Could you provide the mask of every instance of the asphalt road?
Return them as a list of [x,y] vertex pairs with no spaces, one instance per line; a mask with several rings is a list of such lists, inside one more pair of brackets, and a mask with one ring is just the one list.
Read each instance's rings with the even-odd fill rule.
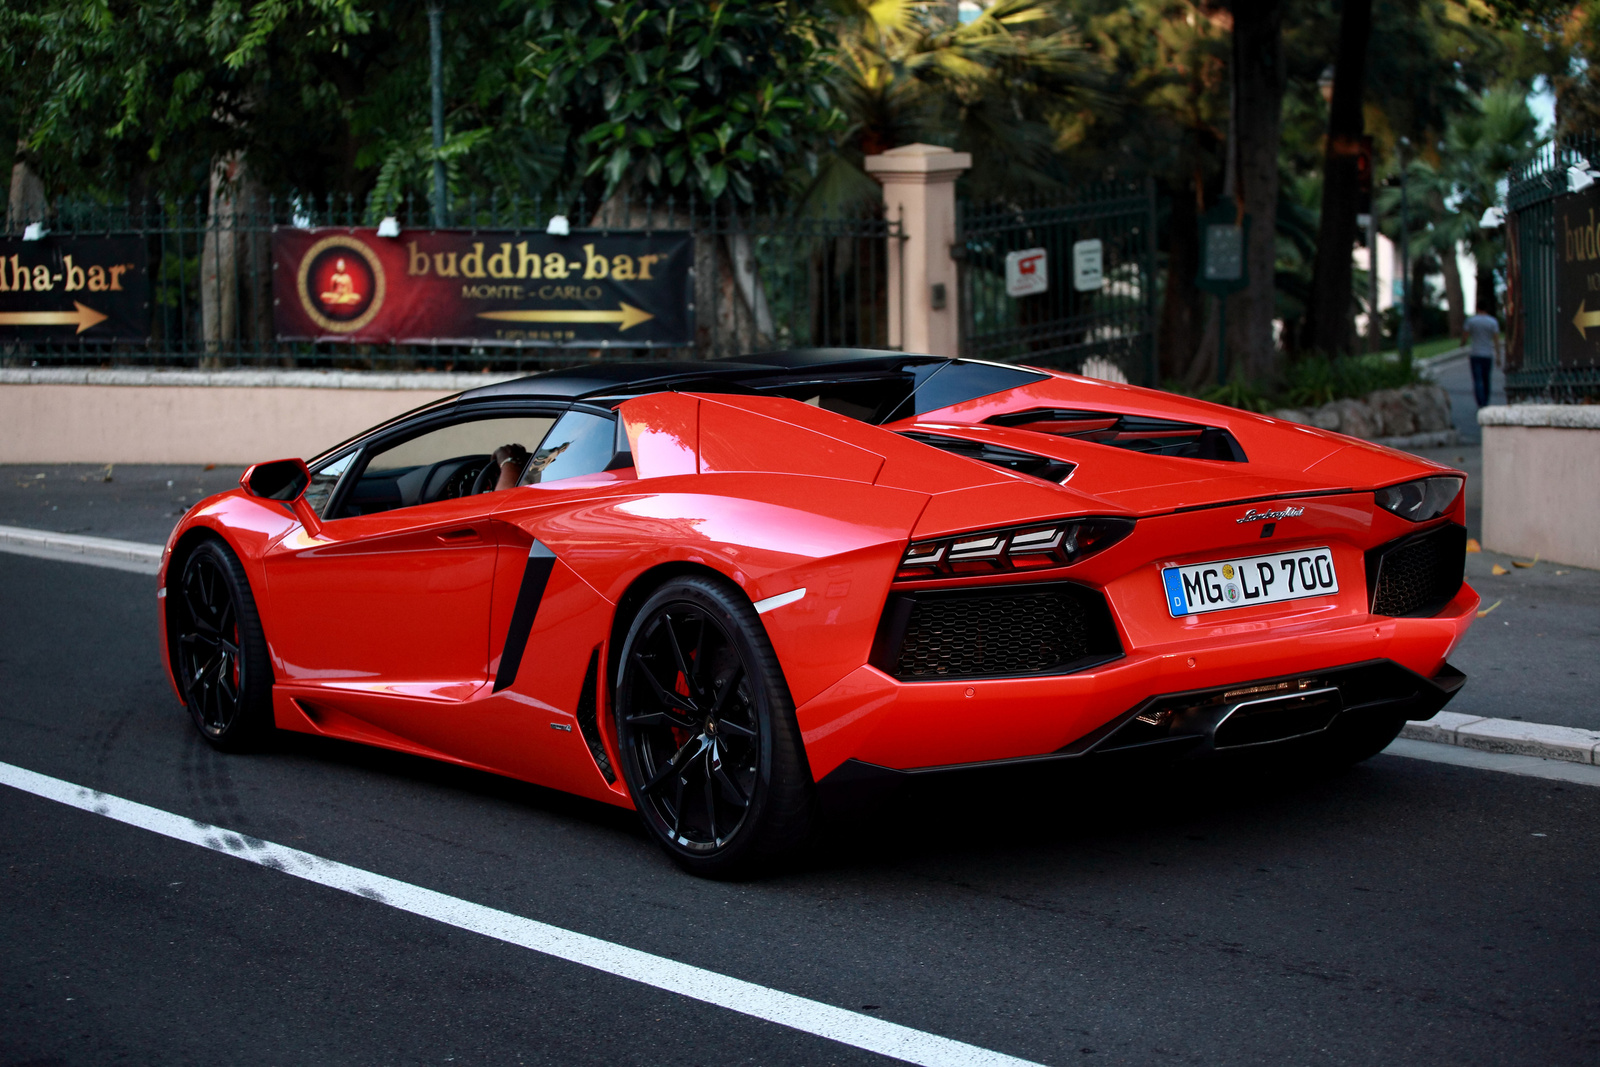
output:
[[[0,554],[0,760],[497,908],[842,1007],[1043,1063],[1574,1064],[1600,1060],[1600,892],[1590,868],[1600,837],[1600,793],[1586,787],[1386,756],[1332,778],[1220,768],[1177,776],[1010,776],[919,787],[842,821],[793,869],[764,881],[724,886],[683,876],[643,836],[627,813],[484,775],[315,739],[287,738],[263,755],[220,756],[198,739],[159,673],[148,576]],[[0,924],[0,1064],[887,1063],[880,1057],[431,922],[0,786],[0,847],[6,920]]]
[[[1476,420],[1477,409],[1468,357],[1463,349],[1462,354],[1433,363],[1427,375],[1445,387],[1450,396],[1453,421],[1463,444],[1476,445],[1481,443],[1481,431]],[[1506,404],[1506,399],[1503,370],[1496,368],[1491,371],[1490,404]]]
[[[1514,567],[1510,557],[1486,552],[1468,556],[1468,578],[1484,598],[1484,608],[1502,602],[1471,631],[1452,660],[1473,680],[1451,705],[1451,710],[1477,715],[1600,729],[1600,631],[1600,572],[1541,562],[1531,568]],[[155,543],[162,543],[179,517],[201,497],[237,485],[241,469],[167,466],[123,466],[112,469],[110,482],[103,467],[84,465],[0,466],[0,524]],[[1481,454],[1474,446],[1457,446],[1418,453],[1468,472],[1467,520],[1471,536],[1481,535]],[[1509,574],[1493,576],[1496,564]]]

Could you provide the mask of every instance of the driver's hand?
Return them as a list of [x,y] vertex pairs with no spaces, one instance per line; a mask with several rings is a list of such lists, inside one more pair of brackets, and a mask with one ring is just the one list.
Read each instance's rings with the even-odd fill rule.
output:
[[514,443],[502,445],[493,452],[493,461],[496,467],[503,466],[508,460],[515,461],[519,467],[525,464],[529,454],[525,448],[519,444]]
[[514,487],[529,458],[529,454],[525,448],[519,444],[512,443],[500,446],[493,454],[492,459],[498,474],[493,491],[498,491]]

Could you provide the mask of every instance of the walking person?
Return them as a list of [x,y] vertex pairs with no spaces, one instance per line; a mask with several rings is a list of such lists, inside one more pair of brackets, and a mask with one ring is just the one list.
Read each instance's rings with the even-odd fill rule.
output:
[[1469,360],[1476,402],[1479,409],[1489,404],[1492,369],[1503,360],[1503,346],[1499,324],[1485,303],[1480,302],[1476,313],[1464,322],[1462,340],[1469,348]]

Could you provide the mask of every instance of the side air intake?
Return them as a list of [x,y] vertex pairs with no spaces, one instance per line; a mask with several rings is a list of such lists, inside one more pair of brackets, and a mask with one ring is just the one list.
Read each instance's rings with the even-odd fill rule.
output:
[[1107,603],[1100,592],[1071,582],[966,589],[921,591],[890,596],[870,662],[884,672],[905,681],[928,681],[1073,673],[1119,658],[1123,652]]

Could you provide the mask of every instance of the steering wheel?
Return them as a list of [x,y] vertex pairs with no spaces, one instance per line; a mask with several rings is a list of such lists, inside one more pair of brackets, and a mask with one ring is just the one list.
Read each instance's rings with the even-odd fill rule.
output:
[[474,480],[470,490],[470,495],[476,495],[492,490],[498,479],[499,468],[493,461],[493,457],[489,456]]

